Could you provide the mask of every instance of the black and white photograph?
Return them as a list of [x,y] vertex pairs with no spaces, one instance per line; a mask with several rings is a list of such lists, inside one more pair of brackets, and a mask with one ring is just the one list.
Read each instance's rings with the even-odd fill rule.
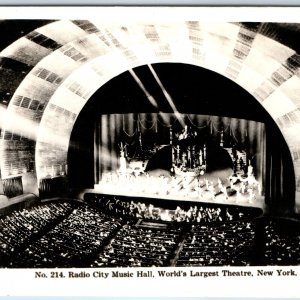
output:
[[[300,276],[300,189],[300,23],[288,19],[280,21],[247,17],[235,13],[233,18],[215,8],[144,7],[102,8],[98,7],[63,17],[61,11],[51,10],[49,14],[26,14],[29,10],[18,8],[15,18],[0,16],[0,272],[30,270],[35,277],[51,276],[59,278],[94,277],[157,277],[201,277],[207,271],[211,277],[262,276],[273,270],[276,278]],[[224,17],[213,16],[214,12]]]

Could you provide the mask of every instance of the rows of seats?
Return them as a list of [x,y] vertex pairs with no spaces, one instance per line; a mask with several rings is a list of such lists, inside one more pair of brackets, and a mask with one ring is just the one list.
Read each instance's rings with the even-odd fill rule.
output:
[[[224,222],[219,221],[192,222],[166,222],[161,220],[155,221],[146,218],[133,216],[128,217],[123,214],[116,215],[108,211],[76,201],[53,201],[26,209],[16,211],[0,219],[0,261],[2,267],[22,267],[27,268],[42,267],[140,267],[163,266],[236,266],[259,265],[300,265],[300,223],[295,221],[269,218],[231,220]],[[204,216],[212,212],[210,207],[205,210],[202,204],[195,208],[191,206],[190,215],[196,214],[194,210],[202,211]],[[177,207],[174,212],[181,213]]]
[[164,266],[170,265],[170,261],[178,244],[178,240],[180,233],[180,229],[161,228],[143,227],[132,225],[124,225],[124,226],[110,243],[91,265],[93,267],[141,267]]
[[19,211],[15,211],[9,215],[5,216],[0,219],[0,253],[3,255],[10,255],[21,247],[25,243],[32,238],[32,236],[37,234],[42,231],[57,220],[63,217],[73,209],[73,205],[67,202],[59,202],[55,203],[49,203],[37,206],[27,209],[23,209]]
[[112,234],[121,227],[121,221],[107,216],[97,210],[87,206],[81,206],[73,210],[70,215],[42,237],[25,249],[25,252],[20,254],[13,262],[11,266],[26,267],[71,267],[85,265],[87,260],[95,253],[99,252],[101,247],[110,239]]
[[242,211],[240,207],[233,206],[215,205],[208,204],[184,206],[184,207],[177,205],[172,209],[170,208],[166,209],[149,202],[137,201],[130,201],[128,197],[99,194],[87,194],[85,200],[89,203],[98,207],[102,210],[114,215],[120,215],[129,217],[160,221],[181,222],[194,222],[199,223],[232,221],[257,217],[257,215],[262,213],[261,209],[245,207]]
[[291,221],[270,219],[266,223],[264,227],[264,243],[264,254],[263,261],[268,265],[300,265],[300,232],[299,223]]
[[254,223],[249,221],[244,222],[239,222],[229,223],[210,225],[192,225],[191,231],[187,233],[187,235],[185,239],[176,264],[178,266],[217,266],[238,265],[243,266],[250,265],[252,254],[251,252],[254,251],[255,235],[255,227]]

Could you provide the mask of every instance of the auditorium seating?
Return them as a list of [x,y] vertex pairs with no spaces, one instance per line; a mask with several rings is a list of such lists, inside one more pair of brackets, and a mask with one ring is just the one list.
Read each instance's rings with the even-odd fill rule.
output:
[[238,265],[243,266],[250,265],[254,249],[255,235],[255,224],[250,221],[242,221],[238,222],[230,222],[222,224],[193,225],[190,231],[187,235],[177,261],[177,266],[225,266],[229,265],[233,266]]
[[3,255],[10,255],[14,252],[17,252],[23,244],[29,242],[33,236],[38,234],[44,230],[49,225],[55,223],[59,218],[63,218],[72,208],[72,204],[65,202],[59,202],[55,203],[49,203],[33,207],[29,209],[23,209],[12,213],[0,219],[0,253]]
[[91,266],[94,267],[141,267],[164,266],[170,265],[171,256],[177,246],[177,242],[181,231],[168,228],[156,228],[152,226],[145,227],[125,225],[116,236],[94,262]]
[[[300,265],[300,221],[295,221],[254,215],[250,217],[250,213],[243,207],[209,207],[204,202],[195,207],[181,205],[185,215],[190,209],[190,217],[179,221],[174,218],[168,221],[158,214],[158,219],[149,218],[147,214],[135,213],[130,215],[125,208],[134,204],[142,207],[151,205],[140,200],[140,203],[131,201],[125,204],[125,199],[115,199],[109,211],[106,207],[110,201],[92,206],[83,202],[69,199],[57,199],[36,204],[32,207],[15,211],[0,218],[0,267],[18,268],[93,267],[153,267],[178,266],[182,267],[195,266],[237,266],[260,265]],[[195,210],[202,212],[201,222],[194,217]],[[220,220],[224,214],[228,214],[227,218]],[[168,211],[164,206],[161,213]],[[178,210],[176,204],[171,210]],[[214,213],[218,218],[213,218]]]
[[300,223],[292,220],[280,219],[269,219],[269,218],[265,221],[264,230],[264,239],[265,243],[263,246],[265,247],[263,261],[268,265],[300,265]]
[[111,218],[92,208],[87,206],[82,206],[73,209],[72,213],[55,227],[34,243],[30,245],[14,260],[14,264],[23,267],[54,267],[58,265],[62,267],[80,266],[85,263],[89,256],[98,251],[109,237],[114,232],[121,226],[121,221]]
[[189,204],[185,203],[182,201],[169,201],[167,209],[162,206],[162,202],[157,199],[153,199],[137,197],[131,197],[89,193],[84,196],[86,202],[96,206],[110,214],[138,218],[162,221],[189,222],[191,223],[195,222],[199,223],[222,222],[254,218],[262,214],[262,209],[251,207],[243,207],[242,210],[240,206],[203,203],[199,204],[194,202]]

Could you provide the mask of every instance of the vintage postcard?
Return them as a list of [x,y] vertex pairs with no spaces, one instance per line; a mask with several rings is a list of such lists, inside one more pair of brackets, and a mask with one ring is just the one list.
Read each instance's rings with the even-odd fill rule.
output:
[[297,285],[300,275],[300,110],[300,37],[299,8],[243,7],[1,7],[0,12],[0,279],[0,295],[19,296],[202,297],[300,297]]

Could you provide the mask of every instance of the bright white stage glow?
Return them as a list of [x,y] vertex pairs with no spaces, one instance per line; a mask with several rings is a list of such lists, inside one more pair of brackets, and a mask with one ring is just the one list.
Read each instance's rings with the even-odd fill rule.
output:
[[250,176],[237,184],[229,177],[227,184],[231,186],[230,189],[235,193],[232,195],[227,195],[226,186],[228,191],[229,186],[224,185],[220,182],[214,185],[205,175],[200,178],[188,177],[171,177],[151,175],[135,175],[119,174],[112,172],[104,173],[100,182],[94,186],[95,190],[101,193],[117,195],[121,195],[137,197],[161,198],[163,199],[189,201],[228,204],[264,208],[264,197],[261,193],[261,185],[255,180],[254,176]]

